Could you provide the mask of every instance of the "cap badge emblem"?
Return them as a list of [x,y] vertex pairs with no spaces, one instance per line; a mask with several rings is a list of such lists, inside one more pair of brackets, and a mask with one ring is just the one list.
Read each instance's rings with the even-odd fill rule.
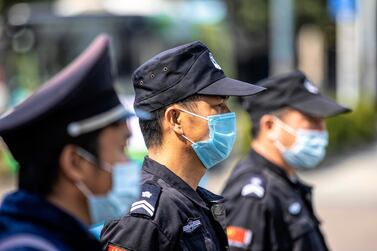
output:
[[310,93],[314,94],[318,94],[319,92],[318,88],[312,83],[310,81],[306,80],[305,79],[304,86]]
[[213,56],[212,53],[209,53],[209,57],[211,61],[215,67],[216,68],[220,70],[222,70],[222,68],[220,66],[216,61]]

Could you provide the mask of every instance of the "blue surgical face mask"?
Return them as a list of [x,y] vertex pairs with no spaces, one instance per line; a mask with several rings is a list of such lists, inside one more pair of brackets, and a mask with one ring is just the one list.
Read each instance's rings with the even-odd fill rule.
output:
[[[93,226],[100,225],[107,221],[121,217],[121,215],[127,212],[133,202],[138,198],[140,191],[141,168],[137,163],[130,161],[125,162],[120,162],[113,165],[101,165],[100,168],[112,174],[112,188],[108,193],[100,195],[96,195],[91,192],[86,185],[81,182],[77,184],[77,186],[87,199],[91,219]],[[84,157],[80,149],[80,155]],[[90,154],[87,151],[86,154]]]
[[284,159],[287,164],[295,168],[310,169],[315,168],[324,158],[326,154],[326,148],[328,144],[328,132],[324,130],[322,131],[318,130],[298,129],[294,129],[283,122],[279,119],[275,117],[275,121],[278,126],[289,133],[295,136],[295,141],[293,145],[288,148],[282,145],[276,138],[275,143],[276,146],[282,154]]
[[122,163],[118,163],[114,165],[112,173],[113,185],[111,191],[107,194],[102,196],[94,195],[88,195],[89,208],[92,221],[94,224],[89,228],[91,233],[98,239],[100,239],[100,234],[102,230],[104,223],[109,220],[118,219],[128,211],[131,205],[139,197],[140,189],[141,166],[134,162],[124,162]]
[[204,119],[208,121],[209,133],[209,137],[207,140],[196,142],[194,142],[184,135],[181,135],[187,140],[192,143],[192,147],[198,157],[206,168],[209,169],[220,162],[226,159],[229,155],[233,148],[235,142],[236,136],[236,117],[234,112],[215,115],[204,117],[188,111],[182,109],[182,111],[194,116]]

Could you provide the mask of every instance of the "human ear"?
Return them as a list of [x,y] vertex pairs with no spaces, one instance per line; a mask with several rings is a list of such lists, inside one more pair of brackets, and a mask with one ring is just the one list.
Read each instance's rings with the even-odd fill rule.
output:
[[260,131],[264,134],[265,134],[267,138],[274,141],[275,140],[277,140],[278,136],[278,132],[274,121],[274,117],[272,115],[266,114],[267,115],[263,115],[260,120]]
[[165,120],[168,124],[171,129],[176,133],[181,135],[183,134],[182,123],[182,113],[176,106],[172,106],[168,108],[167,108],[165,112]]
[[84,176],[84,172],[83,165],[84,160],[80,158],[80,157],[76,152],[76,147],[73,145],[66,145],[61,152],[59,160],[60,170],[61,171],[63,176],[69,180],[75,183],[76,183],[82,180]]

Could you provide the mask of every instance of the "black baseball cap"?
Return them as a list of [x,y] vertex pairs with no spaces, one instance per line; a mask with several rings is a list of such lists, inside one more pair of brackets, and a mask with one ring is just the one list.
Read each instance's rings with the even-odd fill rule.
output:
[[113,86],[114,78],[109,49],[109,37],[105,35],[100,35],[95,40],[81,55],[68,66],[40,87],[36,92],[10,112],[0,118],[0,135],[3,139],[16,160],[20,163],[22,169],[24,164],[36,163],[43,160],[51,153],[62,147],[68,140],[103,128],[115,122],[124,120],[133,115],[121,103]]
[[227,77],[225,75],[219,64],[215,60],[212,54],[204,44],[198,41],[190,43],[173,48],[163,52],[155,56],[140,66],[133,74],[133,83],[135,91],[135,99],[134,106],[136,113],[141,112],[152,112],[161,108],[180,101],[196,94],[205,95],[228,96],[247,96],[256,94],[266,89],[263,87],[254,85]]
[[321,94],[316,86],[300,71],[295,71],[290,73],[279,75],[259,81],[257,85],[267,88],[267,91],[255,96],[251,99],[247,98],[242,98],[242,104],[249,114],[253,122],[258,121],[261,116],[285,107],[290,107],[310,116],[322,118],[326,118],[351,111],[350,109],[343,106],[331,99]]

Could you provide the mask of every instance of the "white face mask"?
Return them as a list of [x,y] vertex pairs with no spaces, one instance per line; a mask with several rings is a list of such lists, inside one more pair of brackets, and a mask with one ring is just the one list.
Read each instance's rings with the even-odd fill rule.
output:
[[298,129],[294,129],[277,118],[275,117],[274,122],[281,128],[290,134],[295,136],[295,141],[293,145],[288,148],[283,145],[276,137],[272,137],[274,143],[277,148],[282,154],[284,159],[287,164],[295,168],[311,169],[316,167],[324,158],[326,154],[326,148],[328,144],[328,132],[324,130],[322,131],[318,130]]

